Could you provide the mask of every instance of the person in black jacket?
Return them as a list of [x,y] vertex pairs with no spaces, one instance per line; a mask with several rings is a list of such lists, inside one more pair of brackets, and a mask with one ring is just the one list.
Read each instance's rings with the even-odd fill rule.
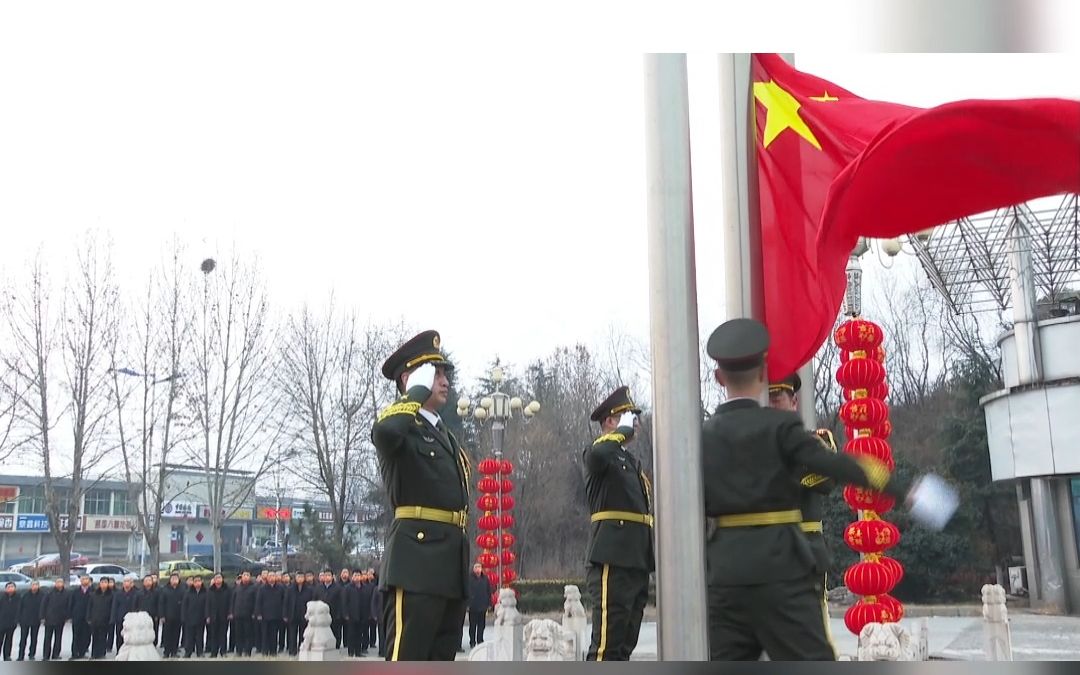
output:
[[236,635],[236,652],[238,656],[250,657],[255,642],[254,623],[256,588],[252,581],[250,572],[244,572],[241,576],[240,582],[234,587],[231,600],[231,614]]
[[[86,659],[86,651],[90,651],[90,599],[94,594],[94,590],[91,586],[90,578],[83,574],[79,579],[79,588],[71,590],[71,659]],[[64,634],[64,626],[60,624],[56,639],[58,640]],[[59,659],[59,652],[55,652],[53,659]]]
[[344,617],[349,631],[346,643],[349,655],[356,657],[365,656],[368,648],[367,627],[370,611],[372,586],[367,583],[365,575],[359,571],[355,571],[352,577],[352,583],[345,592]]
[[284,588],[280,585],[277,573],[271,572],[268,578],[268,583],[257,591],[255,602],[255,619],[262,621],[263,629],[263,648],[260,652],[265,656],[276,656],[279,632],[283,624],[284,612]]
[[484,632],[486,624],[486,612],[491,608],[494,589],[488,576],[484,573],[481,565],[478,563],[473,566],[472,574],[469,578],[469,643],[471,648],[484,642]]
[[377,653],[380,658],[385,658],[386,654],[386,637],[385,633],[386,625],[383,619],[384,613],[384,604],[386,596],[386,592],[378,588],[378,581],[377,576],[373,582],[374,586],[374,591],[372,595],[371,614],[376,623],[377,631],[377,640],[378,648]]
[[233,612],[233,598],[236,591],[240,586],[242,578],[242,574],[237,574],[230,592],[230,602],[228,618],[228,653],[237,653],[236,636],[236,624]]
[[292,585],[291,576],[287,573],[280,573],[278,584],[283,588],[283,610],[282,625],[279,627],[277,637],[277,649],[278,653],[286,653],[286,641],[288,625],[288,618],[285,603],[285,598],[288,594],[288,592]]
[[[110,617],[107,629],[106,640],[106,651],[111,652],[114,650],[115,636],[117,632],[116,630],[116,626],[112,619],[111,608],[110,611]],[[116,588],[115,580],[111,577],[106,577],[108,584],[108,591],[114,598],[118,592]]]
[[14,638],[14,634],[18,623],[20,604],[20,600],[16,594],[16,585],[12,582],[6,582],[4,593],[0,598],[0,648],[3,654],[3,661],[10,661]]
[[328,569],[324,569],[319,576],[319,581],[314,590],[314,599],[325,603],[329,606],[332,621],[331,629],[335,637],[336,648],[340,648],[341,638],[340,624],[336,619],[341,616],[342,591],[342,587],[334,582],[333,573]]
[[168,586],[161,590],[158,614],[158,621],[162,624],[161,639],[164,658],[174,658],[178,656],[180,641],[180,631],[182,623],[182,608],[183,600],[188,589],[181,585],[179,575],[174,573],[170,577]]
[[[366,627],[367,641],[368,647],[372,649],[376,648],[377,642],[377,635],[378,615],[369,612],[369,619]],[[368,568],[365,573],[366,581],[373,587],[372,598],[378,593],[378,581],[374,568]]]
[[122,580],[122,590],[114,592],[110,623],[114,632],[116,649],[118,650],[122,647],[124,642],[122,632],[124,619],[129,612],[135,611],[135,604],[139,594],[134,587],[134,580],[129,577]]
[[143,586],[138,592],[134,604],[133,611],[142,611],[148,613],[152,620],[154,628],[154,645],[159,646],[159,632],[160,626],[158,618],[160,613],[161,599],[159,590],[151,575],[145,575],[142,580]]
[[41,592],[39,582],[35,580],[31,582],[30,589],[21,597],[19,615],[19,625],[21,629],[21,636],[18,657],[17,661],[23,661],[26,656],[26,649],[29,638],[29,660],[35,660],[39,632],[43,617],[42,611],[45,594]]
[[227,632],[230,613],[231,592],[228,586],[224,584],[222,574],[216,574],[213,578],[207,593],[207,616],[208,650],[210,658],[225,657],[227,650]]
[[185,658],[190,658],[194,652],[197,657],[202,657],[205,642],[204,641],[207,623],[207,592],[203,585],[201,577],[195,577],[191,589],[184,594],[182,602],[182,620],[184,635]]
[[[73,612],[77,607],[82,613],[82,621],[85,622],[86,608],[86,602],[76,605],[76,598],[66,589],[63,578],[58,578],[55,582],[54,588],[44,599],[42,603],[42,616],[45,627],[42,655],[43,660],[59,659],[65,622],[73,618]],[[72,658],[82,658],[86,653],[80,654],[75,651],[73,646]]]
[[103,659],[108,651],[108,639],[113,596],[110,586],[111,578],[103,577],[99,583],[99,587],[89,597],[89,602],[87,612],[87,622],[90,627],[92,638],[91,659]]
[[313,589],[308,586],[304,574],[298,573],[294,584],[287,588],[284,603],[284,617],[286,622],[287,638],[287,653],[294,656],[298,654],[299,645],[307,625],[306,616],[307,603],[314,599]]

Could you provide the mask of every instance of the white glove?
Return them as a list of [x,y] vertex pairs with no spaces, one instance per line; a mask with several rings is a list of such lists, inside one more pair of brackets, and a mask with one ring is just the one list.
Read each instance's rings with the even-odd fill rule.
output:
[[425,363],[417,368],[406,376],[406,383],[405,390],[408,391],[411,387],[421,386],[426,387],[429,391],[433,389],[434,380],[437,372],[435,366],[430,363]]
[[954,514],[959,505],[959,495],[957,489],[935,474],[927,474],[919,479],[907,497],[907,501],[912,518],[929,529],[936,531],[942,530]]
[[617,426],[619,428],[626,428],[635,429],[635,424],[636,414],[631,411],[626,411],[620,417]]

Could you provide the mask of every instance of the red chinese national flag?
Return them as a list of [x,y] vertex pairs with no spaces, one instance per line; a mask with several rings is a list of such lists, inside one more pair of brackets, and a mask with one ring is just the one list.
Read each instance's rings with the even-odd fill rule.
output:
[[808,362],[828,337],[839,311],[845,285],[845,263],[859,236],[881,238],[919,231],[957,218],[1053,194],[1080,191],[1080,101],[1039,99],[1002,101],[968,100],[925,109],[865,100],[832,83],[794,69],[776,54],[757,54],[752,57],[751,74],[755,111],[765,322],[770,330],[769,377],[776,382]]

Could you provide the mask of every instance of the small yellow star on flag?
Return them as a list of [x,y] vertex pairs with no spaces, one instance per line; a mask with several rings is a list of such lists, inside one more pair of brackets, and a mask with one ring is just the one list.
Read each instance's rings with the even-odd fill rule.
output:
[[767,82],[754,82],[753,89],[755,98],[766,107],[766,120],[763,138],[763,145],[767,149],[772,142],[780,133],[789,128],[805,139],[817,149],[821,150],[820,144],[812,132],[798,113],[801,105],[791,94],[782,88],[774,80]]

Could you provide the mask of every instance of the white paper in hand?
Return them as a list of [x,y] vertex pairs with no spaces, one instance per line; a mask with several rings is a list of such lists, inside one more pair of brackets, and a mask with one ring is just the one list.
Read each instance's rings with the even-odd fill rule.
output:
[[430,390],[433,388],[436,372],[435,366],[429,363],[425,363],[409,374],[406,380],[406,391],[411,388],[417,386],[423,386]]
[[921,478],[909,496],[910,505],[909,512],[914,520],[931,530],[938,531],[942,530],[953,516],[959,505],[959,498],[958,491],[939,476],[932,474],[927,474]]

